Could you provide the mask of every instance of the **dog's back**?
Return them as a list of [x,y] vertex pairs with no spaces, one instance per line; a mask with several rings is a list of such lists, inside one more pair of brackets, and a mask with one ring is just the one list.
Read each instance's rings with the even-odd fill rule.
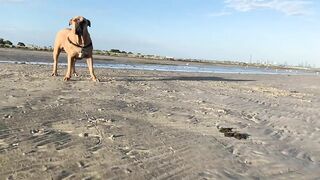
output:
[[71,31],[71,29],[67,28],[65,29],[63,29],[58,32],[56,36],[55,41],[54,48],[64,49],[65,47],[65,43],[67,39],[68,35]]

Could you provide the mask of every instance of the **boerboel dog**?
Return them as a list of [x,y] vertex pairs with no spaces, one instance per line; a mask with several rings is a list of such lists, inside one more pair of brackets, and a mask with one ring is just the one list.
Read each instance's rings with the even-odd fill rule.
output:
[[93,47],[89,32],[87,26],[91,27],[91,21],[81,16],[76,16],[69,21],[69,25],[71,28],[64,29],[58,32],[56,36],[54,47],[53,56],[54,61],[53,68],[52,76],[58,76],[57,72],[58,58],[60,53],[63,49],[67,54],[67,71],[65,76],[64,81],[70,80],[72,74],[77,75],[75,68],[75,61],[81,59],[86,58],[88,67],[91,77],[93,81],[97,82],[99,81],[94,73],[93,64],[93,59],[92,55]]

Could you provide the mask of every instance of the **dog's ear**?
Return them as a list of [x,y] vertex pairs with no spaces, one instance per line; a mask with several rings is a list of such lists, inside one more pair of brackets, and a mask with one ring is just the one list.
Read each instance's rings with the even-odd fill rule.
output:
[[72,25],[73,19],[73,18],[69,20],[69,26]]
[[90,28],[91,26],[91,21],[87,19],[86,22],[87,20],[87,24]]

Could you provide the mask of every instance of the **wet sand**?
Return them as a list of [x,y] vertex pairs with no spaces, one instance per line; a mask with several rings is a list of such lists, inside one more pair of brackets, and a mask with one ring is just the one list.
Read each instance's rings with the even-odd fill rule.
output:
[[[0,48],[0,61],[7,61],[30,62],[41,62],[52,63],[53,59],[52,56],[52,52],[42,51],[33,51],[21,49],[16,49]],[[147,59],[141,58],[119,57],[112,56],[98,55],[94,55],[93,58],[94,58],[94,62],[99,63],[103,63],[126,64],[150,64],[173,65],[183,65],[187,64],[194,65],[205,65],[207,64],[214,65],[214,63],[198,62],[186,62],[182,61],[162,60]],[[66,63],[67,58],[65,53],[61,53],[59,58],[59,62]],[[85,63],[85,60],[79,60],[76,62],[80,62]]]
[[[315,179],[319,177],[320,165],[320,76],[256,75],[188,73],[123,70],[96,69],[97,76],[101,79],[100,83],[90,82],[87,69],[79,68],[80,77],[73,77],[71,82],[63,82],[64,67],[59,68],[60,77],[50,77],[51,67],[42,65],[0,64],[0,179],[163,179],[290,179]],[[34,58],[42,58],[36,54]],[[247,136],[237,136],[242,133]]]

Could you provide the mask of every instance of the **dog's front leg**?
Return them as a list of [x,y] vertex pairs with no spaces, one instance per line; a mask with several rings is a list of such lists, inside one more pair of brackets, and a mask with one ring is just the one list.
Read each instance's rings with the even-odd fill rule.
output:
[[92,80],[96,82],[99,82],[99,79],[97,79],[94,73],[93,64],[93,58],[91,57],[87,59],[87,63],[88,67],[91,77]]
[[74,60],[71,56],[68,56],[67,70],[66,74],[64,78],[64,81],[66,81],[70,80],[72,71],[72,64]]
[[76,60],[75,58],[72,62],[72,68],[71,72],[72,70],[72,75],[75,75],[73,76],[78,77],[79,76],[75,69],[75,66]]

